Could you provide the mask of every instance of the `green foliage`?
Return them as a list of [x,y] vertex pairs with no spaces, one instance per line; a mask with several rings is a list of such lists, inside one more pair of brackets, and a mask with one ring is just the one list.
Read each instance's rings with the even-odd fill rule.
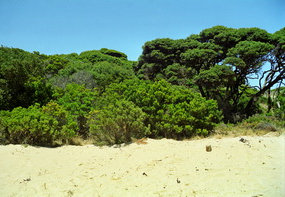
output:
[[52,98],[52,96],[54,92],[52,85],[49,83],[45,81],[48,81],[44,78],[37,77],[33,77],[29,79],[29,80],[25,85],[26,89],[32,91],[33,93],[30,98],[30,99],[32,102],[33,103],[38,103],[41,105],[43,105],[49,102]]
[[224,26],[216,26],[209,28],[205,29],[200,32],[200,40],[203,42],[213,42],[216,37],[221,34],[222,34],[227,31],[230,30],[230,29]]
[[46,103],[48,104],[42,107],[42,111],[46,114],[47,114],[56,120],[58,124],[57,126],[57,130],[68,131],[66,132],[72,135],[70,136],[63,136],[66,137],[70,137],[74,135],[76,130],[78,129],[77,127],[77,123],[74,121],[73,121],[72,117],[69,112],[64,109],[63,106],[62,106],[57,103],[53,101]]
[[109,85],[112,83],[117,83],[121,82],[126,79],[131,79],[135,77],[134,73],[131,67],[129,66],[121,66],[114,64],[113,64],[106,62],[101,62],[94,65],[94,66],[91,71],[91,72],[93,75],[96,85],[99,89],[103,90]]
[[266,42],[270,43],[272,40],[272,35],[270,34],[266,31],[265,30],[254,27],[252,28],[241,28],[237,30],[239,36],[241,41],[247,40],[250,41]]
[[[238,111],[240,111],[244,110],[247,104],[251,98],[251,94],[252,95],[256,94],[257,90],[249,87],[244,86],[246,87],[242,87],[244,88],[244,91],[242,95],[240,96],[238,106]],[[256,101],[253,105],[251,109],[252,109],[252,112],[250,113],[254,114],[261,113],[260,102],[261,101]]]
[[74,120],[76,120],[79,128],[78,133],[78,134],[84,136],[82,137],[87,137],[88,135],[88,131],[89,129],[87,125],[87,119],[86,117],[90,111],[94,108],[95,103],[98,93],[94,90],[88,89],[84,87],[77,84],[68,84],[64,90],[60,89],[57,92],[54,96],[57,98],[57,102],[66,110],[70,113]]
[[[33,54],[19,49],[0,47],[0,100],[0,110],[10,110],[18,106],[27,107],[33,104],[38,101],[41,101],[41,104],[44,104],[51,99],[50,96],[52,91],[50,86],[46,84],[46,80],[43,80],[45,73],[44,71],[45,63],[42,56],[37,53]],[[41,90],[38,88],[43,88]]]
[[181,85],[188,86],[190,87],[194,85],[194,83],[192,79],[195,73],[193,69],[185,66],[178,63],[174,63],[174,64],[168,66],[163,70],[163,74],[168,82],[175,85]]
[[105,48],[102,48],[101,50],[100,48],[100,52],[104,54],[119,58],[126,60],[127,60],[127,55],[123,53],[118,51]]
[[227,66],[223,65],[215,65],[215,66],[209,69],[210,70],[205,70],[201,71],[198,75],[195,76],[195,83],[206,88],[207,90],[208,91],[213,92],[217,91],[221,92],[223,90],[219,89],[219,87],[221,88],[227,86],[227,85],[231,86],[231,84],[233,84],[236,79],[235,80],[235,75],[233,71]]
[[85,62],[89,62],[93,64],[97,63],[98,62],[106,61],[112,63],[118,64],[119,65],[123,65],[126,61],[126,55],[120,52],[113,50],[106,49],[103,49],[99,50],[95,50],[85,51],[79,54],[78,59],[82,60]]
[[58,72],[60,73],[54,77],[50,80],[52,84],[58,87],[65,88],[66,84],[75,83],[89,88],[93,88],[95,87],[103,91],[109,84],[123,81],[125,79],[130,79],[136,77],[132,68],[132,63],[128,62],[123,65],[119,65],[115,63],[111,63],[106,61],[97,62],[93,64],[88,62],[89,63],[83,63],[77,60],[72,62],[68,64],[68,66]]
[[198,72],[202,69],[207,69],[214,64],[215,64],[216,60],[217,54],[214,50],[210,49],[191,49],[189,50],[188,50],[184,53],[181,54],[181,58],[183,63],[188,66],[193,68]]
[[124,100],[118,100],[113,103],[111,103],[100,110],[93,110],[90,114],[88,121],[88,125],[90,126],[90,133],[97,141],[97,143],[106,144],[116,144],[130,142],[132,137],[136,138],[140,138],[146,135],[148,131],[143,122],[146,116],[146,115],[139,107],[135,106],[132,102]]
[[150,136],[155,137],[159,136],[179,138],[184,137],[189,137],[197,134],[201,134],[205,135],[214,128],[215,123],[219,122],[221,115],[217,108],[216,102],[212,100],[207,101],[198,94],[193,92],[189,89],[183,87],[171,85],[164,80],[153,83],[149,81],[133,80],[128,80],[120,84],[112,84],[106,91],[105,95],[107,100],[105,103],[110,102],[114,98],[123,98],[131,101],[143,110],[148,115],[144,122],[146,126],[150,125]]
[[[236,66],[238,70],[244,70],[245,74],[248,74],[257,72],[259,68],[266,59],[266,55],[274,48],[274,46],[268,43],[257,42],[255,41],[243,41],[238,43],[235,47],[230,49],[227,55],[230,57],[234,57],[241,61],[241,63],[235,64],[235,61],[232,65]],[[226,59],[226,62],[230,64],[232,63],[231,59]]]
[[59,70],[65,68],[69,62],[67,59],[62,56],[58,55],[50,55],[50,57],[49,55],[47,59],[46,62],[47,60],[47,65],[45,67],[45,72],[49,74],[53,75],[57,73],[58,73]]
[[88,88],[92,89],[96,87],[96,83],[92,74],[92,73],[86,70],[80,70],[68,76],[60,75],[57,76],[52,78],[50,81],[53,85],[54,86],[58,88],[63,88],[63,89],[69,84],[75,83],[76,84],[84,86],[87,88]]
[[140,56],[138,65],[136,69],[141,77],[147,79],[155,79],[157,74],[161,73],[163,69],[164,69],[169,65],[171,65],[175,63],[179,63],[176,60],[178,59],[179,55],[177,50],[179,45],[178,42],[180,41],[175,41],[171,39],[165,38],[167,39],[158,39],[151,41],[145,43],[143,47],[143,54]]
[[11,112],[7,111],[0,111],[0,133],[7,143],[21,143],[35,145],[39,145],[50,146],[54,145],[55,140],[68,139],[75,135],[74,130],[76,127],[76,123],[69,119],[67,112],[55,103],[50,103],[41,109],[38,105],[30,106],[29,108],[25,108],[19,107],[12,110]]
[[[143,52],[139,59],[136,70],[140,78],[154,80],[165,79],[173,84],[178,84],[198,89],[204,98],[217,100],[219,107],[223,112],[225,121],[234,122],[239,121],[243,118],[236,118],[237,114],[242,115],[239,117],[247,117],[256,111],[254,109],[259,97],[275,84],[283,80],[285,69],[284,65],[285,39],[284,29],[272,34],[258,28],[241,28],[237,29],[220,26],[215,26],[204,30],[198,35],[192,35],[185,39],[173,40],[168,38],[155,40],[146,42],[143,48]],[[246,90],[245,86],[249,86],[249,79],[254,77],[259,77],[260,83],[266,79],[264,86],[257,92],[251,95],[247,95],[248,100],[244,95]],[[262,66],[266,63],[272,64],[270,70],[262,70]],[[246,100],[248,102],[241,105],[241,103]]]
[[49,79],[50,83],[54,85],[53,86],[61,88],[65,89],[64,88],[69,84],[74,83],[85,86],[85,87],[90,88],[94,88],[96,84],[93,75],[90,71],[92,67],[92,63],[84,63],[77,60],[70,62],[67,66],[59,71],[58,74]]
[[[127,61],[127,55],[119,51],[103,48],[99,50],[93,50],[63,55],[43,55],[38,52],[30,53],[20,49],[0,47],[0,110],[11,110],[0,112],[0,143],[23,143],[51,145],[56,140],[68,139],[75,134],[85,137],[92,136],[109,144],[127,142],[133,137],[144,137],[142,136],[180,138],[198,135],[206,135],[213,130],[214,126],[224,117],[224,121],[234,123],[253,116],[242,123],[251,125],[250,130],[274,128],[270,124],[278,127],[284,125],[285,111],[284,89],[278,87],[279,94],[267,94],[274,96],[268,97],[267,102],[261,97],[278,83],[282,84],[285,75],[285,27],[272,34],[258,28],[230,28],[222,26],[215,26],[204,30],[199,34],[176,40],[165,38],[146,42],[143,47],[143,52],[138,62]],[[259,102],[263,100],[263,109],[268,103],[268,110],[274,118],[264,120],[260,117],[253,121],[255,113],[260,113]],[[259,78],[259,87],[250,87],[249,80],[253,78]],[[269,65],[268,69],[263,68],[264,64]]]

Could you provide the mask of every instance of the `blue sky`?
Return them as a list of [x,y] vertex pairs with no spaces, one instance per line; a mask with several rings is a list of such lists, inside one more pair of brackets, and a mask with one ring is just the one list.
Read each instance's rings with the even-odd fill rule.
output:
[[0,0],[0,44],[5,46],[19,48],[29,51],[38,51],[45,54],[59,54],[75,52],[79,53],[86,50],[105,48],[115,49],[123,52],[127,54],[130,60],[136,60],[142,51],[141,47],[145,42],[158,38],[163,38],[167,37],[175,39],[181,38],[185,38],[191,34],[197,34],[202,30],[217,25],[223,25],[236,28],[243,27],[258,27],[266,30],[271,33],[275,32],[285,26],[285,0]]

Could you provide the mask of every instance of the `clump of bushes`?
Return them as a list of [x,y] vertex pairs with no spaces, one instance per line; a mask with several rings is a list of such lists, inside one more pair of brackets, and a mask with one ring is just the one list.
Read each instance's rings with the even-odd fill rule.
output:
[[219,122],[222,117],[221,113],[218,109],[216,101],[212,100],[207,100],[191,90],[181,86],[174,86],[164,80],[153,82],[141,80],[126,80],[125,82],[118,84],[113,84],[106,90],[105,97],[105,102],[109,102],[115,97],[121,99],[123,98],[132,102],[137,106],[141,108],[144,113],[146,113],[146,118],[144,121],[145,126],[150,126],[150,130],[149,137],[160,137],[175,138],[177,139],[185,137],[190,137],[196,135],[206,135],[213,130],[215,124]]
[[27,108],[18,107],[10,111],[1,111],[0,116],[0,143],[21,143],[50,146],[54,145],[56,141],[67,141],[75,135],[85,138],[93,137],[97,144],[114,144],[130,142],[134,138],[150,137],[157,138],[162,137],[180,139],[200,135],[205,136],[212,132],[216,124],[221,120],[222,116],[215,100],[207,100],[191,90],[185,87],[172,85],[164,80],[154,82],[135,79],[131,79],[120,83],[114,83],[109,86],[102,95],[95,89],[89,89],[77,84],[69,84],[63,89],[56,89],[53,98],[56,101],[52,101],[41,107],[38,103]]
[[7,111],[1,111],[0,114],[1,119],[0,122],[0,137],[2,142],[7,143],[12,143],[16,144],[20,143],[35,145],[49,146],[53,146],[56,140],[66,140],[74,136],[75,134],[74,130],[76,129],[77,125],[68,115],[67,111],[66,111],[60,106],[56,102],[51,102],[42,108],[37,104],[33,105],[28,108],[24,108],[20,107],[13,109],[11,112]]

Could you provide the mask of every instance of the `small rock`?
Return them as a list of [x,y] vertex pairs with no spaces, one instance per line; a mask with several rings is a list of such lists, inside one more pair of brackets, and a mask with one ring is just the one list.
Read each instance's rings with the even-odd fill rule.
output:
[[243,138],[242,137],[239,141],[243,143],[245,143],[249,140],[247,140]]
[[211,152],[212,150],[212,149],[211,145],[207,145],[206,148],[206,149],[207,152]]
[[177,180],[177,183],[181,183],[181,181],[177,178],[176,182]]

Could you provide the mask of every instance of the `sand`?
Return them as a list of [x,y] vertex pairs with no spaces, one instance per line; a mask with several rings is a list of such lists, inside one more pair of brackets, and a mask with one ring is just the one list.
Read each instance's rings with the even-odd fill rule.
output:
[[[285,196],[285,134],[278,137],[269,135],[256,137],[242,137],[246,140],[244,143],[240,141],[241,137],[216,139],[208,139],[185,141],[178,141],[166,139],[156,140],[148,139],[146,144],[133,143],[122,147],[97,147],[92,145],[78,146],[66,146],[55,148],[50,148],[15,145],[0,146],[0,197],[13,196],[52,196],[124,196],[207,196],[211,197],[220,196],[226,197],[238,196],[255,197],[259,196],[278,197]],[[212,151],[207,153],[206,145],[211,145]]]

